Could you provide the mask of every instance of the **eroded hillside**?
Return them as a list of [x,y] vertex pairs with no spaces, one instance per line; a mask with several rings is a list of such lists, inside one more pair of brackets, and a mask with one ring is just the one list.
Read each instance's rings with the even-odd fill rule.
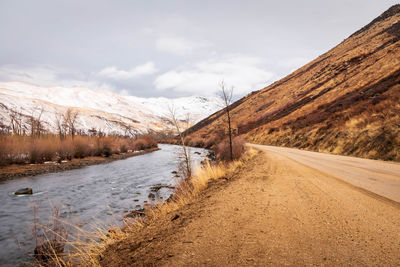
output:
[[[232,105],[232,114],[235,132],[254,143],[293,147],[319,151],[377,159],[400,161],[400,5],[395,5],[380,16],[329,51],[286,77],[265,88],[247,95]],[[201,138],[206,144],[219,139],[225,122],[224,113],[220,111],[203,120],[190,129],[192,140]]]

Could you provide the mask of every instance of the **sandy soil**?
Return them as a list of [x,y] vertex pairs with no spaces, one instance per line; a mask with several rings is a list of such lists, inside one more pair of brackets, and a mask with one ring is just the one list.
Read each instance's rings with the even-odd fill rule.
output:
[[221,180],[211,183],[198,200],[161,220],[147,227],[137,234],[108,247],[102,261],[104,266],[146,266],[150,265],[165,266],[234,266],[253,265],[258,266],[275,265],[358,265],[398,266],[400,262],[400,207],[399,203],[358,188],[312,167],[307,166],[277,152],[264,151],[237,174],[229,180]]
[[259,145],[251,144],[251,146],[260,149],[279,154],[338,178],[359,188],[400,203],[400,163],[376,160],[372,160],[354,157],[335,155],[302,150],[298,149],[272,146]]

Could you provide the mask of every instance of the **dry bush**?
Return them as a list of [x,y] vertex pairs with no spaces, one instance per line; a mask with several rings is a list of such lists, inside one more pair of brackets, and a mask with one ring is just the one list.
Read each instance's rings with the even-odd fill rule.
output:
[[66,226],[60,219],[60,211],[54,204],[51,219],[48,223],[43,225],[39,223],[38,212],[40,206],[33,203],[32,206],[34,214],[33,227],[33,233],[35,242],[35,246],[33,258],[35,263],[40,266],[66,266],[64,265],[59,265],[63,255],[66,242],[68,238],[68,231]]
[[157,142],[154,138],[149,135],[147,135],[142,138],[136,139],[134,143],[134,150],[142,150],[151,148],[156,147],[157,147]]
[[116,141],[117,143],[117,148],[120,153],[125,153],[129,151],[129,150],[133,151],[134,149],[134,141],[131,139],[124,138],[120,138]]
[[133,150],[139,150],[137,151],[144,150],[147,145],[145,140],[143,139],[137,139],[136,141],[135,139],[134,147],[135,149]]
[[[184,136],[184,142],[185,146],[187,146],[191,144],[191,142],[192,138],[189,136]],[[182,141],[179,142],[181,143],[177,143],[180,145],[182,144]]]
[[50,161],[56,156],[58,148],[56,141],[54,137],[45,137],[47,138],[33,139],[31,141],[31,145],[29,153],[29,162],[32,163],[42,163],[46,161]]
[[74,157],[77,158],[83,158],[91,155],[91,149],[90,144],[88,138],[85,138],[80,136],[76,136],[73,141],[73,149]]
[[190,141],[191,142],[187,144],[190,146],[195,147],[204,147],[204,142],[202,138],[198,137],[193,137]]
[[128,145],[127,147],[126,143],[120,143],[119,149],[121,153],[126,153],[128,150]]
[[101,144],[102,150],[101,148],[102,155],[106,156],[104,157],[109,157],[114,152],[113,147],[113,143],[111,139],[107,137],[103,137],[102,139],[101,137]]
[[73,158],[82,158],[90,156],[109,156],[116,153],[126,152],[129,150],[142,150],[158,146],[154,138],[145,135],[142,139],[134,140],[129,138],[111,137],[83,136],[76,136],[72,139],[70,136],[62,140],[58,135],[49,134],[38,137],[11,135],[0,135],[0,166],[13,164],[36,163],[41,163],[54,160],[60,161],[66,159],[70,160]]
[[74,148],[73,143],[71,139],[64,139],[66,140],[59,141],[58,144],[58,153],[57,151],[58,160],[64,160],[66,159],[71,160],[74,155]]
[[146,148],[149,149],[147,148],[157,147],[157,142],[154,138],[149,135],[146,135],[144,138],[145,142],[146,140],[147,146]]
[[8,164],[9,160],[9,152],[8,145],[9,145],[6,139],[2,135],[0,138],[0,165],[4,165]]
[[218,143],[219,143],[221,139],[214,135],[211,135],[210,137],[206,139],[204,143],[204,147],[209,149],[213,147]]
[[103,151],[103,143],[101,142],[101,138],[96,138],[93,140],[92,138],[91,147],[91,155],[94,156],[101,156]]
[[22,137],[14,138],[14,136],[6,135],[1,135],[0,138],[0,165],[6,165],[14,163],[19,163],[17,164],[23,163],[27,160],[29,148],[28,146],[29,145],[24,142]]
[[[232,158],[234,159],[238,159],[243,154],[245,150],[245,145],[244,147],[245,142],[243,138],[239,137],[237,137],[232,140]],[[216,154],[218,159],[223,160],[225,161],[230,160],[230,155],[229,142],[225,141],[217,145]]]

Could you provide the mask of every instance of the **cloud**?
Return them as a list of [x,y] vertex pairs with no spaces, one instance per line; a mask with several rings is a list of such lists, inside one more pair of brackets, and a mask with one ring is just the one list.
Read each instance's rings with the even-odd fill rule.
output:
[[219,91],[218,83],[223,80],[229,86],[234,86],[234,94],[243,94],[264,87],[275,78],[275,74],[262,68],[260,59],[254,57],[250,57],[238,55],[231,55],[222,58],[218,58],[199,62],[195,64],[178,68],[167,72],[158,76],[154,82],[156,89],[161,90],[166,90],[170,89],[177,93],[194,94],[199,94],[212,95]]
[[117,80],[124,80],[136,78],[156,73],[158,71],[153,62],[147,62],[147,63],[140,65],[137,66],[128,70],[123,70],[119,69],[115,66],[107,67],[98,72],[96,75]]
[[155,33],[155,29],[151,27],[145,27],[141,29],[141,32],[146,35],[153,35]]
[[293,71],[301,67],[312,60],[311,58],[307,57],[293,57],[295,58],[290,58],[279,60],[277,63],[278,66],[288,70]]
[[113,91],[116,91],[116,87],[108,83],[89,79],[82,79],[81,74],[52,66],[30,66],[32,67],[13,65],[2,65],[0,68],[0,81],[11,82],[25,82],[42,86],[53,86],[76,87],[74,86]]
[[2,65],[0,68],[0,80],[7,81],[20,81],[34,83],[39,81],[42,83],[47,84],[52,83],[56,81],[57,74],[61,71],[53,67],[44,66],[26,67],[22,67],[14,65]]
[[164,52],[180,56],[185,56],[193,53],[196,49],[209,46],[210,45],[205,42],[193,42],[188,40],[184,38],[176,37],[163,37],[156,40],[156,49],[161,52]]

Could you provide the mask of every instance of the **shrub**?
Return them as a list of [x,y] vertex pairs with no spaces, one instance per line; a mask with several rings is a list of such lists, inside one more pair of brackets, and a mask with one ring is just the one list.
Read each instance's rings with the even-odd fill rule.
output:
[[209,139],[208,137],[204,143],[204,147],[209,149],[216,145],[218,142],[218,137],[216,136],[210,136]]
[[146,146],[145,140],[141,139],[137,139],[134,144],[134,148],[136,148],[133,150],[144,150]]
[[45,138],[47,139],[42,139],[32,140],[30,149],[29,154],[29,162],[32,163],[42,163],[46,161],[50,161],[55,157],[57,150],[56,144],[53,142],[53,139],[49,139]]
[[[184,139],[184,145],[186,146],[190,146],[191,142],[191,137],[185,136]],[[180,139],[178,144],[182,144],[181,143]]]
[[91,156],[109,156],[115,153],[126,152],[129,150],[141,150],[153,147],[157,147],[157,142],[150,136],[145,136],[141,139],[135,140],[129,138],[113,137],[81,136],[77,135],[72,140],[71,136],[61,140],[58,135],[48,134],[33,138],[30,136],[6,135],[0,135],[0,165],[18,164],[27,163],[42,163],[46,161],[56,160],[60,162],[65,159],[71,160],[73,157],[80,158]]
[[128,148],[126,144],[125,143],[121,143],[123,144],[120,144],[120,152],[122,153],[126,153],[128,150]]
[[31,146],[30,152],[29,155],[29,163],[33,164],[38,163],[42,163],[43,161],[41,157],[41,155],[39,147],[34,143]]
[[102,154],[103,149],[103,145],[101,141],[100,142],[100,138],[96,138],[94,142],[92,142],[91,147],[91,155],[94,156],[101,156]]
[[23,141],[23,137],[17,138],[10,136],[5,135],[0,137],[0,165],[6,165],[16,163],[18,164],[23,163],[27,160],[28,156],[29,148],[27,143]]
[[145,142],[146,140],[147,146],[146,148],[150,148],[155,147],[157,146],[157,142],[154,138],[149,135],[146,135],[144,138]]
[[88,141],[81,137],[76,136],[73,141],[74,157],[77,158],[83,158],[90,155],[91,154],[90,147]]
[[57,154],[59,158],[59,160],[64,160],[66,159],[71,160],[74,154],[74,149],[73,144],[71,140],[63,140],[59,142],[58,143],[58,149]]
[[102,143],[102,153],[105,157],[109,157],[112,153],[113,152],[112,147],[112,145],[109,139],[107,138],[103,138]]
[[195,137],[191,139],[189,144],[189,146],[198,147],[204,147],[204,142],[201,138],[197,137]]
[[[245,145],[244,147],[245,142],[243,138],[239,137],[237,137],[232,140],[232,156],[234,160],[239,158],[243,154],[245,150]],[[230,160],[230,156],[229,141],[225,141],[217,145],[216,152],[217,158],[221,160],[226,160],[224,161]]]

